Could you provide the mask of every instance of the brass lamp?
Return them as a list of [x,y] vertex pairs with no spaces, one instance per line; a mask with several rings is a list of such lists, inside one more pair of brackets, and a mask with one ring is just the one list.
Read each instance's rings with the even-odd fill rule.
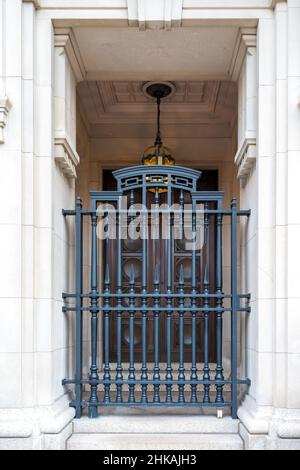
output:
[[[142,165],[165,165],[170,166],[175,165],[175,159],[172,155],[170,150],[164,146],[161,138],[160,125],[160,108],[161,100],[165,98],[171,94],[172,90],[171,86],[167,83],[151,83],[150,85],[146,86],[145,90],[146,94],[156,99],[157,107],[157,130],[156,137],[155,141],[153,145],[145,149],[142,159]],[[159,188],[159,192],[165,192],[168,190],[163,188]],[[150,192],[155,192],[155,188],[150,188]],[[151,180],[152,183],[156,181],[155,178]],[[156,180],[161,183],[160,179]],[[167,184],[167,181],[164,182]]]

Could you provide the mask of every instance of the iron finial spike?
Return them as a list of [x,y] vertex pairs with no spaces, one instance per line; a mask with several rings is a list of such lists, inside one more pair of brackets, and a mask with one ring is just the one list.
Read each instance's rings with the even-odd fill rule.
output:
[[184,284],[184,270],[182,262],[180,266],[179,280],[179,284],[182,285]]
[[237,198],[233,198],[231,201],[231,207],[232,209],[236,209],[237,207]]
[[105,273],[105,281],[104,281],[106,285],[109,285],[110,281],[109,271],[109,267],[107,263]]
[[131,264],[130,273],[130,285],[133,286],[135,282],[135,275],[134,268],[133,264]]

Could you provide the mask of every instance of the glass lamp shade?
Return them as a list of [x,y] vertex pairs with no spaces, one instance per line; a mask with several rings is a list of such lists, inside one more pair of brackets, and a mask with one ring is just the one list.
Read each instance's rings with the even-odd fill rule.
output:
[[161,144],[162,145],[154,145],[147,148],[144,152],[142,159],[142,163],[145,165],[175,165],[175,159],[171,154],[170,150],[166,147]]
[[[155,145],[148,147],[145,151],[143,155],[142,161],[143,165],[162,165],[171,166],[175,165],[175,158],[171,154],[170,150],[166,147],[161,144],[159,145]],[[160,183],[162,182],[161,178],[152,178],[150,183],[156,183],[154,182]],[[159,187],[158,190],[159,193],[163,193],[167,191],[167,188]],[[155,186],[148,189],[151,192],[155,193]],[[168,183],[167,178],[162,181],[167,185]],[[147,179],[150,180],[150,178]]]

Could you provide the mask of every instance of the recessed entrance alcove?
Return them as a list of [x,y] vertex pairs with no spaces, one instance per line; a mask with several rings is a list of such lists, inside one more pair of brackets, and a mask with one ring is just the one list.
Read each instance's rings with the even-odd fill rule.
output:
[[[141,165],[144,152],[154,142],[157,123],[156,101],[147,92],[149,85],[159,82],[166,83],[172,93],[160,101],[160,137],[175,158],[177,166],[198,171],[201,175],[194,189],[200,191],[222,193],[223,207],[229,209],[232,197],[239,197],[240,185],[235,157],[246,130],[245,108],[247,77],[242,68],[246,46],[239,26],[219,26],[181,29],[173,28],[167,35],[165,31],[149,29],[143,34],[136,28],[98,28],[94,26],[73,27],[72,41],[76,46],[85,74],[84,80],[79,80],[76,87],[76,144],[81,163],[76,168],[76,195],[82,199],[83,208],[90,208],[90,191],[117,191],[116,170]],[[142,317],[135,319],[133,338],[130,337],[130,320],[124,312],[121,337],[122,355],[118,358],[118,324],[115,318],[111,317],[109,333],[105,329],[103,315],[99,314],[97,360],[101,371],[105,354],[104,336],[109,334],[108,352],[111,374],[117,374],[119,360],[128,370],[130,359],[130,340],[134,342],[134,360],[136,373],[141,374],[143,358],[143,332]],[[132,271],[137,295],[142,287],[142,241],[128,241],[123,243],[122,259],[117,268],[116,245],[98,246],[98,283],[104,287],[106,267],[113,285],[118,276],[117,270],[121,268],[122,290],[129,295],[124,301],[130,308],[130,282]],[[150,320],[146,335],[148,371],[153,374],[156,360],[163,368],[168,362],[167,330],[162,321],[158,332]],[[192,259],[183,242],[178,241],[172,250],[172,289],[180,290],[180,269],[185,283],[192,283]],[[205,288],[204,271],[208,269],[211,289],[215,282],[217,253],[215,246],[217,234],[214,228],[209,234],[209,265],[205,267],[199,250],[197,261],[197,286],[200,291]],[[231,283],[230,240],[230,222],[224,218],[222,230],[222,248],[225,255],[222,261],[222,289],[229,292]],[[228,316],[222,322],[222,364],[225,380],[231,380],[231,324]],[[83,290],[89,291],[91,264],[90,223],[84,219],[83,244]],[[178,379],[180,356],[180,321],[174,321],[171,330],[170,354],[175,379]],[[89,377],[91,342],[90,315],[84,315],[82,374]],[[150,249],[147,259],[147,275],[153,285],[158,258],[162,266],[167,265],[167,248],[161,245],[159,255]],[[216,321],[212,316],[208,330],[207,360],[215,372],[216,356],[219,348],[216,342]],[[183,335],[185,360],[191,368],[191,357],[193,346],[193,331],[192,320],[186,318]],[[205,355],[203,341],[203,322],[199,321],[197,333],[200,340],[195,351],[196,362],[202,369]],[[242,328],[237,335],[239,372],[243,375]],[[167,290],[167,277],[164,267],[159,267],[160,290]],[[155,334],[159,334],[159,353],[155,356]],[[138,397],[144,387],[137,384],[135,391]],[[241,313],[239,323],[245,322],[246,313]],[[247,387],[241,386],[239,391],[241,397]],[[225,384],[224,394],[231,392]],[[124,390],[128,395],[128,385],[124,384]],[[137,296],[134,306],[140,304]],[[192,299],[186,299],[185,308]],[[176,385],[173,393],[179,393]],[[245,50],[241,53],[241,43]]]

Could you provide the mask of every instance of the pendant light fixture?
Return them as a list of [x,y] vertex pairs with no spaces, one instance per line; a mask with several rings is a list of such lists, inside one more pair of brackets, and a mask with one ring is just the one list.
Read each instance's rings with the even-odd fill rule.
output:
[[162,141],[160,127],[160,110],[161,100],[169,96],[175,92],[174,85],[168,82],[151,82],[145,84],[143,88],[144,93],[152,98],[156,99],[157,109],[157,129],[156,138],[154,143],[155,144],[145,149],[142,159],[142,165],[175,165],[175,159],[172,155],[170,150],[164,146]]

